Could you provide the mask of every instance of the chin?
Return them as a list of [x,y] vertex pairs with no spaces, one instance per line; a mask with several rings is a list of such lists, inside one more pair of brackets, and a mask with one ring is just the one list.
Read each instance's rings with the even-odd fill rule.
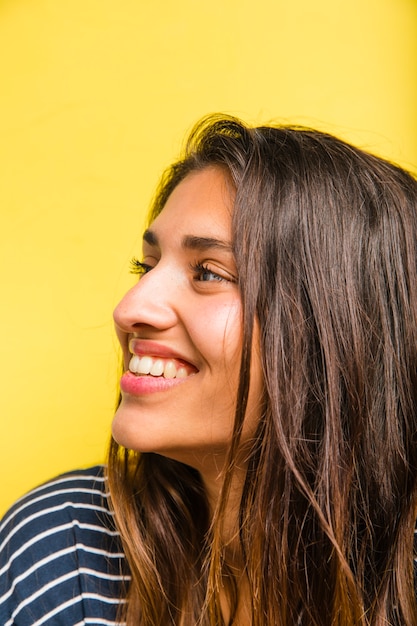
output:
[[112,424],[112,433],[113,437],[118,444],[126,448],[142,452],[150,451],[145,444],[145,435],[149,435],[149,430],[139,417],[137,408],[126,406],[123,399],[114,416]]

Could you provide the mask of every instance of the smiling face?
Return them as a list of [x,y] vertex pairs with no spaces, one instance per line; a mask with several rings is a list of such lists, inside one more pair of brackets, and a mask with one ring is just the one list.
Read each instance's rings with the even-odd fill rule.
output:
[[[188,464],[200,470],[221,468],[232,434],[241,352],[241,303],[231,245],[231,216],[233,197],[230,185],[220,169],[212,167],[190,174],[174,189],[162,211],[144,234],[143,263],[135,262],[141,275],[139,282],[128,292],[115,310],[114,317],[118,336],[123,349],[125,372],[121,380],[122,400],[114,419],[113,434],[117,442],[128,448],[143,452],[155,452]],[[255,346],[249,402],[243,435],[244,441],[253,435],[259,418],[259,406],[262,389],[258,351]]]

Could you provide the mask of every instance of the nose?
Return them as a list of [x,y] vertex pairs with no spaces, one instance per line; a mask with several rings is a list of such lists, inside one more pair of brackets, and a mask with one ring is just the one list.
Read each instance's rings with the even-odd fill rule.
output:
[[117,331],[123,333],[134,333],[144,326],[160,330],[168,329],[176,324],[177,320],[176,304],[178,300],[178,286],[173,275],[167,268],[163,268],[158,266],[143,276],[134,287],[127,292],[115,309],[113,315]]

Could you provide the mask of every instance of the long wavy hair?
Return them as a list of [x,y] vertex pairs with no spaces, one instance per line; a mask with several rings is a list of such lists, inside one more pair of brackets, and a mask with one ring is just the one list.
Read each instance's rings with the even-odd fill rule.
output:
[[239,514],[239,538],[253,626],[416,626],[417,613],[413,582],[413,532],[416,518],[417,434],[417,181],[402,169],[324,133],[297,127],[248,127],[233,117],[205,117],[191,133],[182,158],[165,173],[153,204],[150,220],[159,214],[172,190],[191,172],[211,166],[222,167],[234,184],[233,240],[243,309],[243,345],[234,429],[220,503],[212,517],[198,470],[155,454],[138,454],[112,442],[108,462],[108,478],[116,520],[132,574],[124,617],[128,625],[165,626],[217,626],[225,624],[220,605],[220,589],[227,593],[231,614],[228,624],[235,624],[240,585],[225,560],[222,530],[248,394],[253,324],[258,320],[264,384],[263,410],[250,454]]

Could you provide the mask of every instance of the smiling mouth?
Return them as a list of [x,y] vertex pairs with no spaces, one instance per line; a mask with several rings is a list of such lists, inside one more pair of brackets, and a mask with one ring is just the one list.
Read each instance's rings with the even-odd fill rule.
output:
[[188,364],[181,363],[171,359],[156,358],[148,355],[142,356],[133,355],[130,360],[128,368],[131,373],[141,376],[148,375],[155,377],[162,377],[167,379],[182,378],[186,378],[197,371]]

